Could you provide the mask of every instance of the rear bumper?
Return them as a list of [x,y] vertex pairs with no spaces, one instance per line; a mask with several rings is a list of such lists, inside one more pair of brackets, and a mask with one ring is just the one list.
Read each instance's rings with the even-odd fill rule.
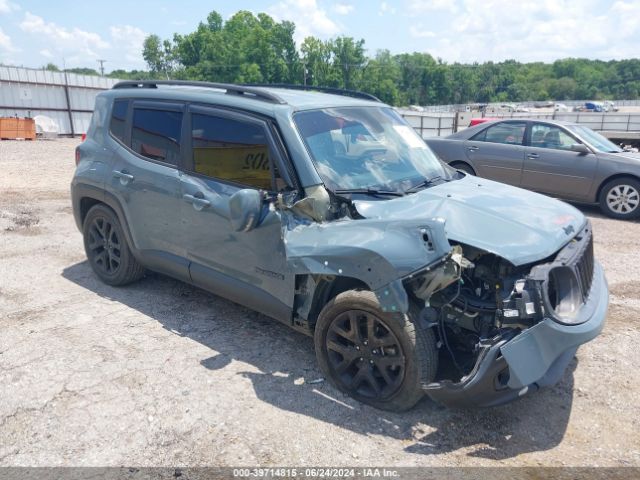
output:
[[560,324],[548,318],[508,340],[497,339],[483,347],[473,370],[458,382],[445,381],[423,385],[425,392],[433,399],[446,405],[459,407],[482,406],[492,406],[508,402],[543,387],[555,384],[563,375],[579,346],[593,339],[602,331],[607,312],[609,297],[607,284],[602,267],[597,262],[594,266],[594,276],[588,298],[580,313],[579,324],[573,325]]

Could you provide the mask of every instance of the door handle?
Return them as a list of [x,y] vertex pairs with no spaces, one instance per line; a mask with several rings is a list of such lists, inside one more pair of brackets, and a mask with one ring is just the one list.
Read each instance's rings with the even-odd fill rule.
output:
[[467,147],[469,151],[475,151],[479,150],[479,147],[477,146],[470,146],[468,147]]
[[526,156],[530,159],[535,159],[539,158],[539,154],[533,153],[526,154],[528,155]]
[[195,209],[199,211],[206,207],[211,205],[211,201],[193,195],[187,194],[183,194],[183,198],[187,203],[191,203]]
[[115,170],[112,172],[114,177],[120,179],[121,183],[125,185],[134,180],[134,176],[125,172],[126,171],[119,171]]

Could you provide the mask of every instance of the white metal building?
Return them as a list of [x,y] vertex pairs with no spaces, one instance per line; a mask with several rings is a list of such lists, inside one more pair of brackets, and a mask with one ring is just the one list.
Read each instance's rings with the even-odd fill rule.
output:
[[38,115],[45,115],[52,118],[58,125],[60,134],[75,135],[85,133],[90,121],[96,96],[99,92],[110,88],[120,80],[110,78],[7,66],[0,65],[0,116],[34,117]]

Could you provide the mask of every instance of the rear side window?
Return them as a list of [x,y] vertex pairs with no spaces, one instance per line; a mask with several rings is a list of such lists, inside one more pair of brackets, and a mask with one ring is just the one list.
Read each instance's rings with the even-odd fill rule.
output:
[[265,129],[259,124],[205,114],[192,113],[192,132],[193,166],[195,172],[204,175],[241,184],[246,186],[268,190],[272,189],[271,160],[270,150]]
[[495,143],[518,145],[522,145],[526,124],[524,123],[500,123],[489,127],[472,138],[471,140]]
[[125,123],[128,107],[129,100],[116,100],[113,105],[111,118],[110,123],[110,131],[113,136],[121,142],[124,143],[125,133]]
[[180,153],[180,139],[183,114],[180,112],[156,109],[134,108],[131,141],[131,149],[144,157],[177,166]]

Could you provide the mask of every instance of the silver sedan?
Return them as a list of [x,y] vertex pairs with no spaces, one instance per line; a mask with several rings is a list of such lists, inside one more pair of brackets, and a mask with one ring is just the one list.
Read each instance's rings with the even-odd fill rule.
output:
[[461,171],[580,203],[599,204],[604,213],[615,218],[628,219],[640,217],[640,154],[626,152],[598,133],[584,126],[567,122],[547,120],[512,119],[482,123],[444,138],[428,138],[427,143],[442,160]]

